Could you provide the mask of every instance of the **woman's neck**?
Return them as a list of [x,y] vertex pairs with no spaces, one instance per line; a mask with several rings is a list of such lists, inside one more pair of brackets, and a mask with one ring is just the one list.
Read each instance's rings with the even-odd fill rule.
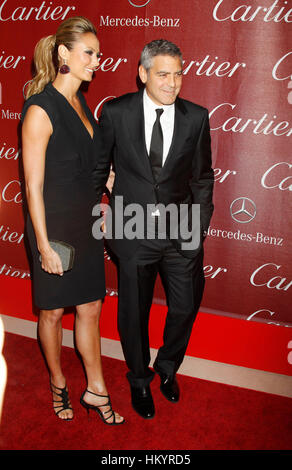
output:
[[69,74],[67,75],[61,75],[59,72],[53,82],[53,85],[59,92],[65,96],[67,100],[71,102],[75,99],[76,99],[77,92],[81,84],[81,81],[77,79],[73,79]]

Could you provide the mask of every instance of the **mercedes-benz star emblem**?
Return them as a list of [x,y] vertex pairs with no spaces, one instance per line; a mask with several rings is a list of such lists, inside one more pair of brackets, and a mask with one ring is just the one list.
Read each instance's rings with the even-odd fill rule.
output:
[[255,218],[256,214],[256,206],[254,202],[250,199],[245,197],[241,197],[236,199],[231,203],[230,208],[231,217],[236,221],[240,223],[247,223],[251,221]]
[[135,0],[135,2],[132,0],[128,0],[131,5],[138,8],[141,8],[145,6],[150,3],[151,0],[147,0],[143,2],[145,3],[142,4],[137,4],[137,0]]

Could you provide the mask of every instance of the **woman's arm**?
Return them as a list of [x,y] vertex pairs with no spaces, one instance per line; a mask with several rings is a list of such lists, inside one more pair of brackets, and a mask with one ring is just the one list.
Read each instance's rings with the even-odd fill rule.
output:
[[51,122],[45,111],[40,106],[32,105],[29,108],[24,119],[22,130],[22,145],[23,161],[26,189],[26,193],[29,211],[34,229],[37,242],[37,246],[42,258],[42,268],[49,273],[59,274],[63,275],[63,270],[60,258],[56,252],[50,247],[47,234],[44,202],[43,197],[43,190],[45,166],[45,159],[46,151],[49,139],[53,131]]

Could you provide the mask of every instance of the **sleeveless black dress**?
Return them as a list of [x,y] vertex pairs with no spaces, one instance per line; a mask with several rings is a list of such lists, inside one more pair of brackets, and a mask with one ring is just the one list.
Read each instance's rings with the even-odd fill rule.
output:
[[22,114],[22,121],[30,105],[37,105],[45,110],[51,121],[53,128],[53,132],[49,140],[46,153],[44,187],[43,192],[48,238],[67,242],[75,247],[75,256],[73,269],[66,272],[61,276],[47,273],[41,267],[35,236],[30,216],[27,217],[26,229],[33,260],[32,273],[33,298],[37,307],[48,310],[62,307],[79,305],[105,297],[104,247],[103,240],[94,239],[92,233],[92,227],[94,220],[92,216],[92,210],[97,201],[93,181],[93,170],[97,160],[101,141],[99,128],[83,97],[82,93],[78,90],[78,97],[94,131],[93,139],[79,116],[63,95],[56,90],[50,82],[41,93],[30,97],[25,103]]

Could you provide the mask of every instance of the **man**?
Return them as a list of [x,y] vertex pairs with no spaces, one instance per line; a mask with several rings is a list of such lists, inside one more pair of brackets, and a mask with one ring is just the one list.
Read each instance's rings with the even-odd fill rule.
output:
[[[164,329],[163,344],[159,350],[153,366],[161,380],[160,390],[171,403],[179,401],[179,387],[175,376],[184,357],[193,325],[202,297],[204,285],[203,264],[203,242],[213,210],[212,198],[213,184],[208,113],[204,108],[178,97],[182,83],[182,56],[179,48],[167,40],[155,40],[145,46],[142,52],[139,69],[139,76],[145,88],[136,93],[127,94],[104,104],[100,121],[104,142],[104,153],[100,156],[95,176],[100,199],[112,164],[115,172],[115,179],[110,201],[112,219],[117,225],[108,227],[109,245],[118,258],[119,284],[118,326],[123,350],[129,371],[127,375],[131,387],[132,405],[136,412],[144,418],[152,418],[156,412],[150,388],[154,373],[149,367],[150,359],[148,329],[149,316],[156,277],[159,272],[165,289],[168,311]],[[175,235],[182,222],[183,216],[175,227],[169,217],[166,222],[159,225],[163,207],[179,208],[182,204],[190,210],[194,204],[200,205],[200,219],[188,221],[188,229],[192,224],[193,232],[199,232],[199,239],[195,247],[186,236]],[[142,236],[134,238],[129,235],[129,210],[134,203],[144,210],[145,220],[140,218],[138,224],[141,229],[146,219],[147,224]],[[115,234],[122,228],[126,229],[122,237]],[[118,220],[122,220],[122,227],[117,227]],[[123,205],[115,203],[122,198]]]

